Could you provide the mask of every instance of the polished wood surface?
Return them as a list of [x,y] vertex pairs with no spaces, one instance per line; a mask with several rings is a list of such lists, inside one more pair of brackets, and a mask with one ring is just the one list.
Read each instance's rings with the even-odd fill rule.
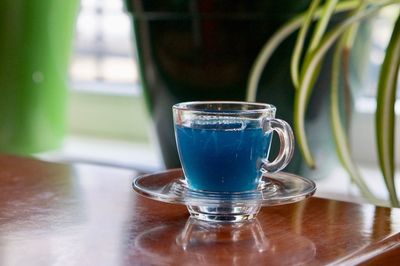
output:
[[354,265],[358,264],[375,265],[400,265],[400,210],[316,198],[312,198],[295,204],[263,208],[254,222],[237,225],[211,225],[191,220],[185,207],[157,202],[138,195],[131,189],[131,179],[137,173],[120,169],[87,165],[67,165],[44,162],[31,159],[2,155],[0,159],[0,265],[303,265],[324,265],[329,264]]

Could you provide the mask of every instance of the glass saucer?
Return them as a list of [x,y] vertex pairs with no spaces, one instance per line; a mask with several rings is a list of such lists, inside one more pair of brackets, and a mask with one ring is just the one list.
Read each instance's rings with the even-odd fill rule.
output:
[[186,205],[192,217],[198,219],[206,221],[235,222],[249,220],[254,218],[262,206],[271,206],[280,205],[297,202],[313,195],[316,189],[315,182],[300,176],[283,172],[272,174],[265,174],[262,178],[259,188],[253,191],[239,192],[219,192],[199,191],[190,189],[185,181],[182,169],[173,169],[162,172],[135,177],[133,181],[133,189],[138,193],[148,198],[159,201],[169,203]]

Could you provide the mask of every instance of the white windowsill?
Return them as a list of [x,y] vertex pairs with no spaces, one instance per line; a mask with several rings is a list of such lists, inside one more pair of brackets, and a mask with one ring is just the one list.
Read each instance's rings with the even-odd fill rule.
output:
[[136,143],[128,141],[79,136],[71,136],[66,139],[62,148],[58,150],[36,154],[38,158],[50,161],[61,162],[83,163],[96,164],[121,168],[132,169],[141,172],[147,172],[149,173],[159,171],[164,167],[156,149],[152,144]]

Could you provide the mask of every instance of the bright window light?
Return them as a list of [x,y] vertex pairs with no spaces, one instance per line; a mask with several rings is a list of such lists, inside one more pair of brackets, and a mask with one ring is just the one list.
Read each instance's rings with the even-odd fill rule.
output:
[[124,10],[123,0],[81,0],[81,6],[77,21],[74,48],[74,54],[71,62],[70,73],[73,89],[89,89],[97,86],[101,90],[105,89],[112,93],[113,87],[126,87],[127,91],[137,89],[138,77],[136,64],[133,58],[132,47],[131,20]]

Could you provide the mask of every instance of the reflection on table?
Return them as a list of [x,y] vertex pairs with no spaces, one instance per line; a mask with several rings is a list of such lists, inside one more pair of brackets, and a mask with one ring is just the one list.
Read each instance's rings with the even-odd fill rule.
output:
[[400,261],[400,210],[322,199],[314,197],[298,203],[279,206],[262,208],[254,222],[227,226],[205,224],[190,219],[185,206],[162,203],[144,198],[132,191],[131,182],[136,173],[128,170],[86,165],[68,165],[48,163],[31,159],[2,155],[0,161],[0,265],[50,265],[54,264],[71,265],[180,265],[188,264],[207,265],[264,265],[290,265],[297,263],[312,265],[371,263],[380,266]]

